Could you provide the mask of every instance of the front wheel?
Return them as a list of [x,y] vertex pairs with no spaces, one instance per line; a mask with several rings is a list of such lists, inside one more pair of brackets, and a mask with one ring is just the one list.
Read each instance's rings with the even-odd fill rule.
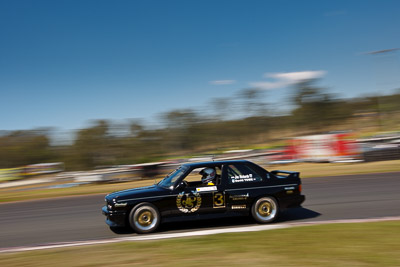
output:
[[252,217],[259,223],[268,223],[273,221],[278,217],[279,211],[279,207],[277,202],[275,198],[271,197],[263,197],[259,199],[253,204],[251,211],[252,215]]
[[160,214],[157,208],[153,204],[149,203],[141,203],[134,207],[130,213],[129,218],[129,222],[131,226],[136,232],[141,234],[154,232],[158,227],[160,223],[161,217],[160,219]]

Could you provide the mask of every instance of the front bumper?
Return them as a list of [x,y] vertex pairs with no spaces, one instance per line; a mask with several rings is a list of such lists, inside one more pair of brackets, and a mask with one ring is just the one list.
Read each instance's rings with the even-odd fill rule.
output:
[[111,227],[122,227],[126,226],[126,212],[124,211],[111,211],[107,209],[107,206],[103,206],[102,209],[102,214],[106,216],[106,223]]

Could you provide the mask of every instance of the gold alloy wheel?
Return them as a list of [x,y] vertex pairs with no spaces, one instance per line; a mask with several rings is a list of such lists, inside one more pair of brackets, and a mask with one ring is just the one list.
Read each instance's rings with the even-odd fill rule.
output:
[[155,231],[160,223],[160,215],[157,209],[153,204],[149,203],[141,203],[134,207],[131,211],[129,218],[129,222],[132,228],[138,233],[149,233]]
[[151,225],[151,224],[153,220],[153,216],[151,212],[147,210],[145,210],[141,212],[138,217],[138,222],[140,225],[145,227]]
[[271,215],[271,208],[272,208],[270,203],[266,201],[266,202],[261,203],[258,208],[258,212],[261,216],[266,217],[270,215]]
[[275,220],[279,213],[279,206],[275,198],[273,197],[266,196],[257,200],[253,205],[251,211],[252,216],[257,222],[262,223],[267,223],[271,222]]

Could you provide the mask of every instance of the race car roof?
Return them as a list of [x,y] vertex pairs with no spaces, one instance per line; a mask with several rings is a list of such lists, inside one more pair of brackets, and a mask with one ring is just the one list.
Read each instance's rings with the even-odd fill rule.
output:
[[203,162],[199,162],[185,163],[181,165],[183,166],[187,166],[191,168],[194,168],[208,166],[214,166],[228,164],[247,163],[249,163],[249,161],[245,160],[225,160],[223,161],[213,161]]

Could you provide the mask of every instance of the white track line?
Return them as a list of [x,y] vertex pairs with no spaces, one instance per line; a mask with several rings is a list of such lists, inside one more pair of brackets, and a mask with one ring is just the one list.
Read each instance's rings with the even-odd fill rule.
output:
[[30,251],[50,249],[70,247],[93,245],[105,244],[130,241],[134,241],[157,240],[173,238],[191,237],[227,233],[250,232],[288,228],[302,226],[327,224],[346,223],[360,223],[369,222],[392,221],[400,220],[400,216],[394,216],[392,217],[387,217],[364,219],[351,219],[331,220],[323,221],[303,222],[285,223],[279,224],[261,225],[242,227],[237,227],[195,231],[179,233],[153,234],[145,235],[135,235],[130,237],[126,237],[88,241],[83,241],[60,243],[42,245],[21,247],[13,247],[0,249],[0,253],[10,253]]

